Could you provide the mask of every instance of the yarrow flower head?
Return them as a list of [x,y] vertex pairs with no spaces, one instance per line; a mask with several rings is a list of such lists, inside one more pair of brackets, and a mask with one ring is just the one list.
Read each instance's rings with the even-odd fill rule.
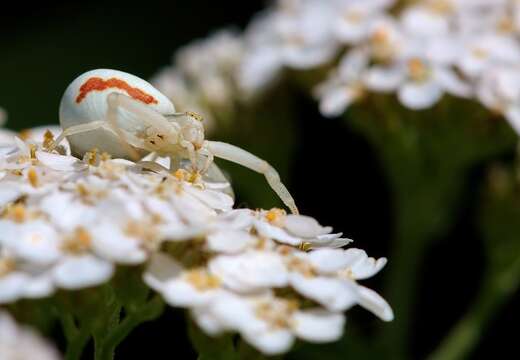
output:
[[[233,66],[225,68],[230,71],[208,71],[219,74],[226,73],[226,86],[212,86],[213,80],[204,84],[206,89],[223,88],[219,91],[209,90],[223,98],[233,90],[237,98],[244,100],[256,97],[276,82],[285,69],[302,70],[329,69],[329,76],[324,79],[320,72],[313,92],[320,104],[320,112],[327,117],[340,116],[347,108],[371,93],[395,94],[404,107],[415,110],[429,109],[436,104],[447,94],[455,97],[475,100],[494,112],[500,112],[517,131],[519,98],[504,89],[504,82],[496,79],[506,72],[514,77],[519,73],[520,51],[520,6],[517,0],[482,1],[454,0],[420,0],[403,4],[393,0],[279,0],[254,18],[242,35],[234,34],[232,44],[239,44],[240,51],[229,51],[233,56]],[[208,69],[220,68],[220,57],[209,57],[207,48],[223,36],[219,34],[178,52],[176,59],[187,59],[188,52],[190,61],[177,60],[175,66],[158,77],[158,86],[164,88],[182,87],[178,77],[189,77],[195,72],[206,75]],[[200,67],[208,58],[217,59],[211,66]],[[194,92],[204,97],[202,88]]]
[[335,341],[342,335],[345,319],[344,311],[359,304],[385,321],[393,320],[392,310],[382,297],[357,282],[378,273],[386,263],[386,258],[375,259],[356,248],[343,249],[350,241],[308,216],[287,214],[281,209],[261,210],[233,209],[233,199],[229,193],[229,184],[216,182],[194,174],[182,167],[171,173],[162,166],[168,159],[159,158],[153,166],[110,157],[92,150],[79,159],[71,156],[67,144],[52,151],[48,150],[54,136],[53,132],[36,129],[25,133],[25,141],[17,136],[0,154],[0,303],[10,303],[20,299],[47,297],[58,289],[73,290],[108,283],[118,266],[145,265],[144,282],[162,296],[168,304],[188,309],[198,325],[211,336],[230,331],[240,333],[244,339],[266,354],[278,354],[288,350],[296,338],[314,342]]

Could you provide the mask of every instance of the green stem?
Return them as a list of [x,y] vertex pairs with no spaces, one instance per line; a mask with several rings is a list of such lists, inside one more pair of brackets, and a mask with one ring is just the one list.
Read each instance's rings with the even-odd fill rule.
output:
[[86,345],[90,339],[90,332],[86,329],[81,329],[78,333],[73,339],[68,341],[67,349],[65,355],[65,360],[80,360],[81,356]]
[[60,321],[63,329],[64,335],[67,341],[67,346],[65,354],[65,360],[79,360],[84,349],[90,338],[90,333],[89,329],[85,327],[81,329],[78,328],[75,322],[74,316],[72,314],[68,313],[59,312]]
[[498,310],[511,296],[519,286],[520,278],[520,259],[518,259],[510,268],[499,276],[487,278],[476,299],[476,301],[466,314],[452,330],[448,334],[443,341],[434,352],[430,355],[429,360],[453,360],[466,358],[477,343],[482,335],[482,331]]
[[143,323],[157,318],[162,312],[164,308],[164,303],[159,296],[155,296],[153,299],[141,307],[131,312],[120,322],[109,328],[106,333],[95,336],[95,360],[112,360],[114,357],[115,349],[137,326]]
[[392,359],[406,359],[410,357],[408,356],[411,324],[413,317],[413,310],[415,307],[415,296],[418,283],[418,277],[419,273],[418,268],[423,261],[425,253],[427,249],[431,235],[429,231],[419,232],[408,226],[404,225],[398,229],[393,250],[390,259],[395,259],[388,268],[388,273],[387,290],[385,294],[388,298],[393,308],[395,315],[394,321],[388,324],[383,327],[383,342],[387,358]]

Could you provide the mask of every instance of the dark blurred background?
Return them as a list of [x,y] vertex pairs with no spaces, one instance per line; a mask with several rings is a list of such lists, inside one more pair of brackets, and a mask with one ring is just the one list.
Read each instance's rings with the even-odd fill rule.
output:
[[[9,114],[8,128],[18,129],[57,122],[58,105],[63,91],[70,81],[82,72],[96,68],[116,68],[147,79],[162,67],[168,65],[175,49],[197,38],[204,37],[213,31],[228,26],[244,27],[252,16],[266,5],[264,1],[211,1],[191,0],[160,3],[149,1],[91,1],[72,2],[11,2],[9,10],[4,8],[0,15],[0,104]],[[323,224],[330,225],[355,240],[354,244],[376,257],[388,255],[392,220],[392,207],[384,174],[373,150],[366,141],[353,133],[342,122],[321,118],[312,100],[301,94],[295,103],[297,138],[295,154],[292,160],[287,182],[303,213],[315,217]],[[438,240],[429,252],[428,261],[415,271],[421,274],[421,292],[416,310],[412,353],[414,358],[421,359],[433,349],[448,330],[464,312],[477,292],[483,267],[482,240],[475,229],[474,203],[484,169],[476,168],[464,195],[466,200],[457,215],[458,219],[449,236]],[[182,311],[169,309],[160,320],[142,326],[131,335],[116,352],[116,359],[132,359],[146,356],[152,359],[187,359],[196,358],[185,333],[185,320]],[[519,294],[504,307],[486,331],[474,357],[485,359],[516,352],[517,325],[520,321]],[[348,313],[356,323],[368,322],[372,326],[386,326],[381,322],[375,322],[371,315],[355,309]],[[368,283],[378,291],[384,272]],[[317,177],[312,170],[317,168],[325,175]],[[257,177],[258,186],[266,186],[261,177]],[[339,351],[337,358],[345,358]]]

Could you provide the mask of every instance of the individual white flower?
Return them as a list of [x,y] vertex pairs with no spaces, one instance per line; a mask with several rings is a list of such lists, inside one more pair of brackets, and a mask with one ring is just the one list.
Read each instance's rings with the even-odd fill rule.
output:
[[58,352],[46,341],[30,328],[25,327],[18,325],[6,312],[0,312],[0,355],[3,360],[56,360],[60,359]]
[[114,265],[110,262],[88,254],[75,254],[64,257],[53,269],[52,275],[55,283],[58,287],[65,289],[73,290],[90,287],[102,284],[108,281],[112,276],[114,272]]
[[51,264],[58,260],[61,255],[61,251],[59,245],[59,236],[53,227],[49,224],[42,220],[36,219],[36,220],[18,223],[8,220],[0,220],[0,246],[8,250],[15,258],[32,263],[40,265],[46,265]]
[[324,242],[330,245],[334,244],[334,247],[340,247],[348,244],[351,240],[339,237],[343,234],[331,234],[332,228],[321,226],[313,217],[292,214],[288,215],[281,209],[274,208],[270,210],[261,212],[253,225],[260,235],[270,238],[282,243],[299,246],[310,246],[310,247],[323,245]]
[[12,302],[22,298],[38,298],[50,295],[54,290],[54,286],[50,276],[50,271],[48,267],[37,266],[33,264],[25,264],[17,260],[4,249],[0,249],[0,304]]
[[297,291],[319,303],[331,311],[343,311],[357,304],[366,308],[385,321],[393,320],[393,314],[391,309],[384,299],[372,291],[366,291],[365,287],[357,284],[356,280],[361,280],[373,276],[383,268],[387,260],[383,258],[377,260],[368,257],[364,251],[352,248],[347,250],[335,249],[318,249],[306,254],[289,255],[288,261],[292,273],[290,277],[290,283]]
[[160,293],[168,303],[175,306],[188,307],[196,307],[208,304],[212,298],[218,295],[221,291],[221,284],[219,279],[203,268],[196,268],[188,270],[180,263],[176,261],[169,256],[161,254],[156,254],[152,256],[148,269],[144,275],[144,280],[148,286]]
[[449,8],[444,11],[438,11],[441,9],[433,7],[421,4],[422,5],[412,6],[407,8],[400,14],[400,18],[404,31],[415,36],[423,38],[435,37],[440,36],[444,36],[450,32],[450,15]]
[[347,44],[356,44],[366,39],[373,23],[378,17],[382,16],[385,10],[394,5],[395,0],[339,0],[337,3],[337,15],[334,19],[334,27],[335,33],[339,40]]
[[206,328],[212,322],[220,327],[219,331],[228,330],[237,331],[251,344],[264,353],[270,355],[278,354],[288,351],[294,342],[294,338],[298,337],[311,342],[330,342],[339,339],[342,333],[345,321],[344,315],[317,309],[298,310],[298,304],[293,301],[274,297],[271,293],[267,293],[248,297],[241,297],[228,293],[222,293],[212,299],[211,305],[202,309],[197,309],[194,313],[195,319],[201,327]]
[[208,265],[208,270],[222,281],[222,285],[228,289],[240,293],[247,293],[256,292],[264,289],[282,287],[288,285],[288,274],[282,257],[278,254],[274,252],[262,251],[249,251],[238,255],[220,255],[211,260]]
[[320,111],[323,115],[332,117],[340,115],[353,103],[362,98],[365,92],[365,87],[363,81],[363,76],[368,66],[369,59],[367,52],[362,49],[356,49],[347,53],[342,59],[336,70],[330,74],[328,79],[319,85],[315,90],[315,94],[321,103],[319,105]]
[[333,27],[330,20],[334,15],[334,2],[304,1],[294,5],[279,4],[279,8],[273,8],[259,15],[249,26],[245,33],[246,45],[245,56],[239,69],[238,78],[239,87],[249,95],[258,93],[274,81],[285,67],[300,69],[310,69],[327,63],[337,54],[338,44],[333,34]]
[[518,68],[496,68],[484,74],[478,86],[478,98],[483,104],[491,110],[504,115],[516,132],[520,134],[520,72]]
[[473,77],[478,77],[482,75],[491,68],[518,64],[520,60],[520,45],[513,37],[500,35],[493,33],[489,33],[476,36],[471,35],[463,41],[463,51],[458,60],[457,64],[461,71],[468,76]]
[[402,104],[411,109],[417,110],[431,107],[441,99],[442,95],[446,92],[462,97],[466,97],[471,94],[472,88],[465,82],[450,68],[430,63],[423,58],[417,57],[411,57],[401,62],[396,63],[390,66],[375,66],[366,72],[366,86],[371,89],[384,92],[397,90],[398,98]]

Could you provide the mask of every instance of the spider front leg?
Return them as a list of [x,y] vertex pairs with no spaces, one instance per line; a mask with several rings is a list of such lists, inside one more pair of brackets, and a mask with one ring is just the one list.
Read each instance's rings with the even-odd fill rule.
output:
[[105,121],[99,120],[101,121],[95,121],[87,123],[71,126],[63,130],[61,134],[56,138],[48,148],[49,152],[50,151],[54,150],[66,137],[79,134],[93,131],[101,128],[107,125],[106,124]]
[[267,181],[271,187],[293,214],[298,214],[299,212],[297,207],[293,198],[285,186],[281,181],[278,173],[270,164],[254,155],[240,148],[233,145],[221,142],[211,141],[206,141],[205,143],[207,150],[215,156],[241,165],[264,175]]

